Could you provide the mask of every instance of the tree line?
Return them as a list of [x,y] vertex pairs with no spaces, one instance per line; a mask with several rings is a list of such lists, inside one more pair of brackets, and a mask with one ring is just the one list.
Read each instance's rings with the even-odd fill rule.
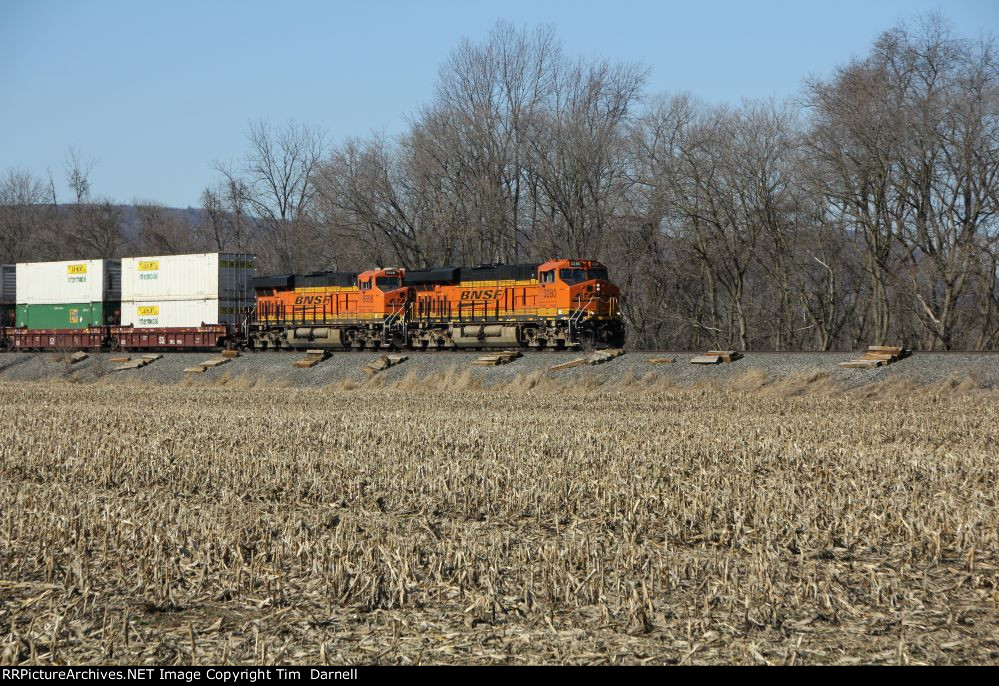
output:
[[712,106],[688,94],[650,96],[645,92],[648,70],[644,65],[568,57],[551,28],[526,29],[500,22],[484,42],[461,42],[441,67],[433,94],[398,137],[375,135],[332,143],[321,129],[299,124],[252,123],[243,159],[214,165],[218,179],[202,192],[200,214],[185,220],[152,203],[136,204],[133,235],[125,236],[121,206],[92,195],[89,181],[92,164],[71,153],[64,169],[73,198],[59,204],[52,182],[12,169],[0,180],[0,261],[213,251],[256,252],[261,272],[538,261],[554,257],[582,257],[603,260],[626,295],[622,307],[633,346],[663,349],[854,349],[870,343],[898,343],[918,349],[999,349],[999,77],[993,39],[960,37],[936,14],[884,31],[864,56],[850,60],[825,77],[806,80],[795,99]]

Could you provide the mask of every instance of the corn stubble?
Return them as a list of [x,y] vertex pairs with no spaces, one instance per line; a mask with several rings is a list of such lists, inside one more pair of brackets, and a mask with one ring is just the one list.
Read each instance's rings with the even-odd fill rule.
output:
[[999,412],[994,396],[930,394],[878,398],[876,404],[841,395],[799,396],[713,389],[567,392],[538,386],[530,390],[272,389],[2,384],[0,393],[0,653],[2,664],[149,663],[718,663],[997,663],[999,655],[996,477]]

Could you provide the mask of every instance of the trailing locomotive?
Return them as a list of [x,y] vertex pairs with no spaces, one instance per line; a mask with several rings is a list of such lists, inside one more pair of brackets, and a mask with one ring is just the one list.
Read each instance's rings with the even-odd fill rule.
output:
[[228,348],[271,349],[473,349],[523,347],[532,349],[619,346],[624,344],[624,327],[619,308],[620,293],[601,264],[591,260],[551,260],[540,264],[486,265],[415,270],[379,268],[358,273],[334,272],[256,277],[253,255],[209,253],[203,254],[52,263],[4,265],[0,286],[0,348],[19,350],[175,350]]
[[619,309],[620,290],[610,282],[605,266],[590,260],[552,260],[539,264],[483,265],[475,267],[447,267],[423,270],[377,269],[356,274],[331,272],[301,276],[287,275],[254,279],[258,303],[248,333],[248,344],[255,349],[308,348],[375,349],[383,348],[442,349],[517,347],[562,349],[583,346],[621,346],[624,341],[624,328]]

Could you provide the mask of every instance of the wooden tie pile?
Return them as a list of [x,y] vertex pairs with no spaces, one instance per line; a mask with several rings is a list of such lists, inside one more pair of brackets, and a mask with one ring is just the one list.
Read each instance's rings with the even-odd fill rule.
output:
[[866,353],[862,357],[846,362],[839,363],[839,367],[850,368],[857,368],[864,369],[875,368],[887,365],[909,356],[912,353],[901,346],[869,346]]
[[715,350],[711,350],[700,356],[694,357],[689,361],[693,364],[708,364],[731,363],[743,357],[738,351],[731,350],[725,351]]
[[402,363],[408,360],[408,356],[402,355],[383,355],[374,360],[365,367],[365,371],[369,374],[373,374],[384,370]]
[[293,367],[298,368],[310,368],[318,364],[327,358],[329,355],[328,351],[320,349],[309,349],[306,353],[305,357],[293,363]]
[[124,371],[141,368],[150,364],[162,358],[162,354],[146,354],[134,359],[124,358],[113,358],[111,362],[115,362],[124,360],[124,363],[114,369],[113,371]]
[[70,364],[75,364],[84,360],[88,359],[88,353],[81,351],[72,354],[69,359]]
[[495,366],[509,363],[516,359],[522,357],[522,352],[515,350],[509,350],[478,357],[472,364],[476,366]]
[[203,373],[208,369],[220,366],[229,362],[231,358],[227,357],[221,357],[223,358],[211,359],[197,364],[197,365],[184,369],[184,373]]
[[567,362],[556,365],[550,368],[550,371],[554,371],[566,369],[578,366],[603,364],[624,354],[624,350],[620,349],[614,349],[610,350],[604,350],[596,351],[585,357],[577,358]]

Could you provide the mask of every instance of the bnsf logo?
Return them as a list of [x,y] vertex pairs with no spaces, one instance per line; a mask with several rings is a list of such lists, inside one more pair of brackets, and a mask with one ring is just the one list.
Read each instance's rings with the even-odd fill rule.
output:
[[501,293],[500,289],[486,289],[484,290],[475,290],[463,291],[461,295],[461,300],[485,300],[498,299]]
[[333,300],[331,295],[302,295],[296,297],[294,304],[297,305],[322,305],[326,303],[330,303]]

